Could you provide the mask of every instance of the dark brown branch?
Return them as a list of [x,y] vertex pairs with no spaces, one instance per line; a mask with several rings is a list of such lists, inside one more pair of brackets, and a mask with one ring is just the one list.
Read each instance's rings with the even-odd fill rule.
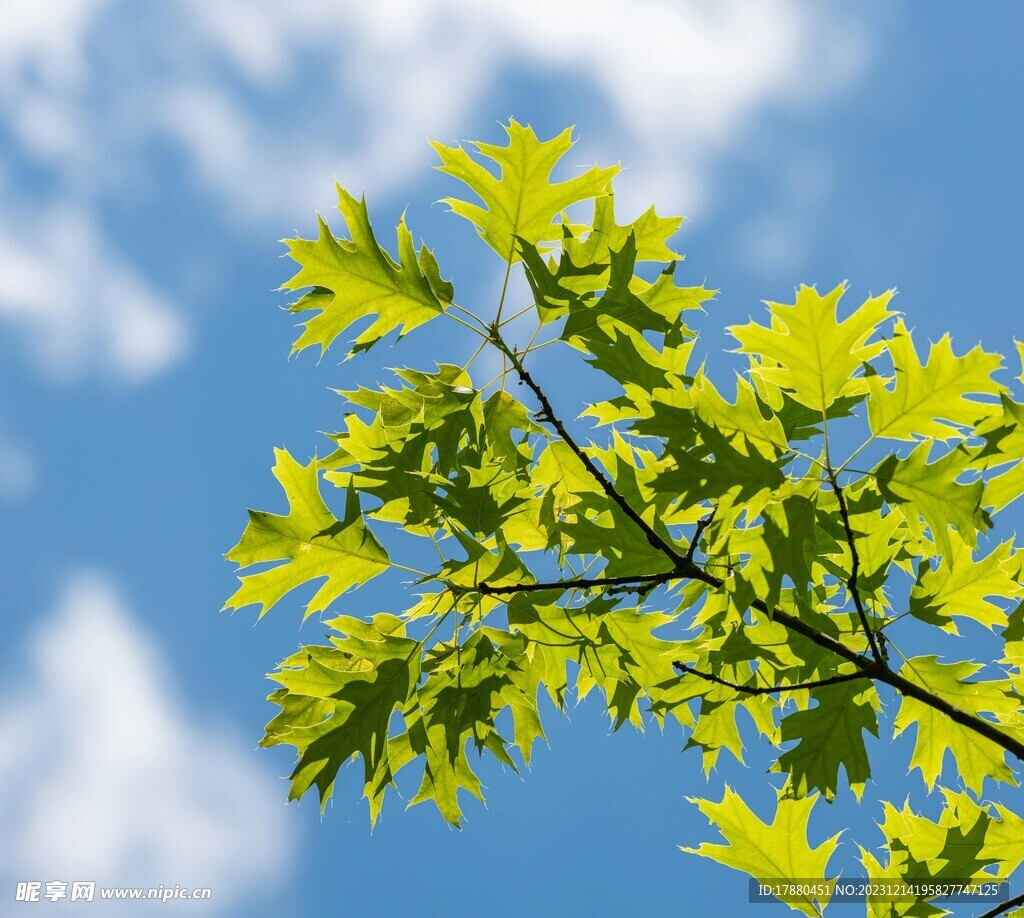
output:
[[997,916],[1004,914],[1014,908],[1024,905],[1024,893],[1003,902],[988,911],[984,912],[979,918],[997,918]]
[[832,469],[828,468],[828,476],[838,500],[841,518],[852,558],[851,573],[846,585],[852,598],[870,647],[872,655],[876,661],[882,662],[883,656],[876,641],[873,629],[871,628],[857,582],[860,570],[859,556],[844,493]]
[[[923,687],[912,682],[892,670],[882,661],[869,658],[848,647],[839,640],[819,630],[798,617],[777,609],[771,609],[761,600],[753,600],[751,606],[794,632],[855,665],[859,675],[885,683],[905,696],[913,698],[933,708],[957,723],[984,737],[1024,761],[1024,744],[1008,735],[990,722],[959,708]],[[622,581],[632,584],[654,584],[676,579],[690,579],[702,582],[714,588],[720,588],[724,582],[690,562],[671,571],[659,574],[624,578],[595,578],[591,580],[569,580],[538,584],[520,584],[507,587],[493,586],[483,583],[470,587],[457,589],[503,595],[547,589],[569,589],[587,586],[617,586]]]
[[[681,577],[676,570],[657,574],[586,578],[577,578],[548,582],[496,585],[483,582],[470,586],[447,584],[448,589],[457,593],[477,592],[483,595],[512,595],[525,592],[539,592],[549,590],[587,589],[609,587],[635,587],[639,592]],[[704,531],[713,521],[717,508],[713,508],[710,514],[698,520],[691,542],[684,558],[684,562],[692,564],[694,555]]]
[[616,504],[641,530],[650,544],[664,554],[677,565],[684,564],[685,558],[672,543],[663,537],[649,524],[642,517],[623,496],[618,493],[611,482],[576,442],[554,412],[551,404],[544,392],[525,368],[518,354],[506,344],[496,329],[492,329],[492,339],[498,348],[508,357],[521,381],[531,390],[541,406],[540,420],[550,424],[603,490],[608,498]]
[[463,586],[448,584],[449,589],[457,593],[477,592],[486,595],[512,595],[525,592],[536,592],[548,590],[560,590],[634,586],[638,590],[646,589],[653,585],[663,584],[673,579],[681,579],[677,573],[671,571],[662,574],[587,578],[580,578],[548,582],[499,585],[483,582],[470,586]]
[[[836,639],[820,631],[798,617],[777,609],[771,610],[762,600],[756,600],[750,605],[816,644],[855,664],[861,672],[892,687],[904,695],[915,699],[942,713],[955,722],[990,740],[1024,762],[1024,744],[1005,733],[992,723],[957,707],[939,696],[896,673],[882,661],[874,660],[854,651]],[[693,565],[688,569],[677,572],[683,577],[698,580],[716,588],[721,587],[723,581]]]
[[[851,662],[866,676],[889,685],[905,696],[917,700],[994,743],[1024,762],[1024,743],[1006,734],[991,722],[962,710],[931,691],[910,681],[892,670],[878,651],[873,633],[868,626],[854,575],[850,581],[852,594],[874,656],[873,660],[855,651],[794,615],[770,607],[762,600],[752,601],[751,606],[792,631],[805,637],[817,645]],[[663,553],[673,564],[673,570],[663,575],[668,579],[693,579],[717,589],[723,586],[722,580],[704,570],[653,529],[615,488],[613,484],[575,442],[553,410],[548,398],[523,365],[518,355],[506,345],[495,325],[491,327],[491,340],[510,360],[520,380],[529,387],[541,405],[540,419],[551,425],[588,471],[606,494],[644,533],[649,543]],[[859,559],[856,554],[844,498],[840,496],[841,511],[857,569],[859,574]]]
[[718,507],[714,506],[708,515],[698,520],[691,540],[684,557],[684,562],[689,563],[693,563],[694,556],[704,532],[713,521]]
[[753,687],[731,682],[710,673],[700,671],[688,665],[674,661],[672,665],[683,674],[694,675],[703,680],[723,686],[744,694],[756,696],[806,689],[812,689],[857,680],[870,679],[867,674],[860,672],[839,675],[819,680],[796,684],[765,687]]

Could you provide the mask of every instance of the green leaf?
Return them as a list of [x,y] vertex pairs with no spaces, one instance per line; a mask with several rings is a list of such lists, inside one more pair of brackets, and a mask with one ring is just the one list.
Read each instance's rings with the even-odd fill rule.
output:
[[786,478],[779,468],[761,454],[759,450],[743,441],[729,440],[722,433],[694,418],[693,427],[699,434],[704,445],[702,450],[667,448],[674,465],[658,477],[658,490],[675,491],[684,504],[690,505],[706,500],[728,500],[735,503],[751,500],[781,486]]
[[[933,788],[941,773],[945,751],[951,751],[959,774],[968,788],[981,794],[985,777],[1008,783],[1015,783],[1013,773],[1004,761],[1004,750],[992,741],[951,720],[943,713],[917,699],[904,696],[895,720],[896,736],[915,723],[917,730],[910,768],[919,768],[929,789]],[[1010,715],[1017,713],[1018,703],[1009,680],[968,681],[982,666],[970,662],[940,663],[935,655],[910,658],[901,672],[907,679],[968,713],[980,716],[984,713]]]
[[[621,384],[628,396],[640,391],[643,401],[647,402],[656,388],[666,386],[668,382],[666,372],[660,365],[662,354],[646,340],[643,333],[613,318],[602,325],[602,331],[606,337],[596,336],[586,343],[591,356],[586,359],[589,365],[603,372]],[[595,414],[600,417],[599,413],[589,410],[585,414]]]
[[830,803],[838,790],[838,775],[840,767],[844,768],[848,782],[859,800],[871,772],[863,731],[878,735],[877,713],[882,707],[876,691],[870,682],[857,680],[813,689],[809,694],[817,703],[814,707],[788,714],[780,724],[782,742],[798,740],[797,745],[780,756],[775,769],[789,774],[787,788],[797,797],[802,797],[814,790],[820,791]]
[[276,464],[273,471],[288,498],[289,512],[285,516],[250,510],[250,520],[240,540],[225,556],[243,568],[265,562],[282,561],[280,565],[240,578],[242,584],[226,603],[224,609],[239,609],[251,604],[260,604],[260,618],[287,593],[304,583],[326,578],[306,608],[305,617],[318,613],[348,589],[359,586],[386,570],[391,565],[387,552],[365,524],[355,491],[348,491],[345,517],[339,521],[328,509],[319,492],[316,459],[302,467],[286,450],[275,450]]
[[356,755],[363,756],[365,793],[370,802],[371,821],[376,821],[386,788],[394,781],[388,747],[388,725],[393,712],[406,702],[415,687],[420,671],[420,645],[404,635],[404,626],[394,616],[379,615],[370,623],[345,617],[335,619],[327,624],[347,637],[334,640],[334,648],[306,647],[282,663],[279,671],[270,676],[284,687],[269,698],[283,709],[268,725],[261,746],[293,745],[300,755],[292,775],[289,799],[299,799],[314,783],[318,788],[322,811],[330,797],[338,770]]
[[984,506],[991,507],[994,513],[1002,510],[1024,493],[1024,405],[1009,398],[1005,394],[1000,397],[1000,410],[984,418],[977,426],[973,433],[984,440],[984,445],[974,451],[971,460],[971,467],[991,473],[998,469],[998,473],[988,477],[985,483]]
[[427,473],[427,481],[438,489],[434,502],[449,524],[455,524],[472,534],[480,538],[496,533],[506,519],[515,513],[527,499],[521,480],[492,456],[472,456],[469,450],[464,450],[461,469],[452,477]]
[[915,900],[897,899],[885,894],[886,887],[895,881],[905,884],[938,884],[968,880],[990,882],[993,876],[985,869],[998,862],[994,846],[1012,825],[994,820],[966,794],[941,788],[945,806],[936,821],[914,812],[907,801],[899,811],[889,802],[883,802],[884,819],[880,827],[885,838],[886,864],[881,863],[873,853],[861,848],[861,860],[867,870],[868,879],[877,885],[878,893],[868,897],[868,914],[880,918],[906,915],[915,918],[927,918],[948,913],[933,902],[938,896],[925,896]]
[[499,167],[498,177],[475,160],[461,146],[449,147],[436,142],[430,142],[442,160],[437,169],[464,182],[478,196],[484,206],[452,198],[443,199],[453,212],[473,222],[481,236],[503,259],[514,263],[520,259],[514,239],[517,235],[532,245],[560,238],[562,229],[554,224],[555,218],[575,203],[604,195],[619,167],[601,168],[594,166],[583,174],[564,182],[550,183],[550,176],[561,158],[573,147],[571,127],[549,141],[540,142],[530,126],[522,126],[512,118],[505,128],[510,143],[506,146],[478,143],[471,144],[478,153]]
[[630,235],[635,241],[637,261],[669,262],[679,260],[683,257],[668,247],[667,242],[679,230],[684,217],[658,217],[653,205],[632,223],[624,225],[617,225],[614,214],[614,194],[610,193],[595,198],[591,231],[583,241],[571,236],[565,241],[565,251],[576,264],[597,264],[603,262],[607,264],[612,251],[620,251]]
[[[998,876],[1002,879],[1009,878],[1024,862],[1024,819],[1000,803],[993,803],[992,807],[999,819],[990,820],[986,834],[984,856],[995,861],[998,866]],[[965,793],[961,797],[969,799]]]
[[[572,688],[581,700],[595,688],[602,690],[615,730],[628,721],[639,727],[643,725],[642,699],[650,699],[652,708],[659,709],[666,683],[676,683],[672,660],[680,651],[680,645],[652,634],[673,620],[671,616],[659,613],[644,613],[635,608],[613,608],[614,603],[606,599],[595,599],[580,607],[558,605],[558,590],[512,596],[508,605],[509,629],[525,639],[524,655],[528,658],[534,687],[542,685],[559,708],[564,709],[566,694]],[[573,664],[574,682],[568,678],[568,664]]]
[[[541,323],[551,322],[567,313],[572,305],[582,304],[591,297],[592,291],[600,288],[600,277],[606,273],[609,266],[609,260],[601,262],[581,261],[578,265],[567,248],[556,263],[553,258],[546,262],[540,249],[520,236],[515,236],[517,250],[522,260],[525,275],[533,295]],[[566,245],[572,237],[566,228]]]
[[1020,584],[1020,562],[1013,554],[1011,542],[1002,543],[987,556],[974,561],[970,548],[959,538],[951,539],[952,552],[935,568],[922,564],[917,581],[910,593],[909,612],[919,619],[957,634],[951,615],[970,618],[989,628],[1007,624],[1006,611],[986,597],[998,597],[1008,601],[1024,597],[1024,588]]
[[[912,538],[903,512],[898,507],[882,515],[882,499],[877,485],[867,476],[859,482],[847,485],[844,489],[849,506],[851,527],[854,533],[860,563],[857,584],[862,596],[877,608],[889,606],[892,598],[884,591],[892,571],[910,571],[911,550],[907,547]],[[852,574],[852,560],[844,550],[844,574]]]
[[608,561],[602,572],[609,577],[660,573],[670,569],[671,563],[660,549],[653,546],[638,526],[613,504],[593,517],[579,513],[573,514],[574,518],[563,520],[557,529],[572,541],[573,552],[577,554],[601,556]]
[[355,340],[350,355],[366,350],[392,331],[399,329],[399,337],[440,314],[453,295],[451,285],[441,280],[435,258],[424,246],[417,257],[413,240],[403,218],[398,227],[399,260],[395,262],[377,242],[370,224],[365,200],[357,200],[338,184],[339,206],[351,236],[351,241],[336,239],[324,219],[319,218],[319,235],[316,240],[286,239],[290,255],[300,266],[300,270],[281,288],[292,291],[314,286],[313,297],[308,294],[293,307],[293,311],[321,310],[306,322],[302,333],[293,346],[293,353],[318,344],[322,355],[347,328],[364,317],[377,317]]
[[706,779],[717,765],[718,757],[722,749],[729,751],[740,764],[744,763],[744,748],[736,716],[743,710],[752,717],[760,732],[766,735],[766,722],[770,721],[775,703],[766,696],[737,699],[734,692],[724,687],[705,692],[702,696],[696,724],[684,748],[698,747],[702,750],[702,766]]
[[866,380],[856,375],[867,361],[878,355],[883,346],[881,341],[871,341],[881,323],[893,314],[887,307],[894,291],[868,299],[852,314],[840,323],[837,317],[837,306],[846,289],[842,284],[821,296],[814,287],[800,286],[794,304],[768,303],[772,325],[766,327],[753,322],[743,326],[733,326],[728,329],[739,343],[738,352],[758,357],[763,361],[751,367],[751,372],[768,383],[781,387],[800,403],[819,412],[825,411],[838,399],[865,392]]
[[401,369],[396,374],[409,385],[397,390],[383,387],[376,391],[365,389],[343,393],[349,403],[370,409],[377,414],[370,426],[353,414],[346,417],[346,430],[331,436],[338,448],[320,464],[329,470],[325,478],[341,488],[353,487],[382,502],[369,513],[376,519],[401,523],[418,534],[433,533],[440,524],[435,475],[449,476],[462,469],[464,449],[479,449],[485,420],[479,392],[473,389],[468,374],[459,367],[442,363],[435,374]]
[[[499,390],[489,397],[483,406],[483,416],[487,442],[493,455],[497,457],[506,471],[520,470],[532,461],[533,451],[527,441],[527,435],[541,432],[541,428],[533,420],[523,404],[503,390]],[[520,431],[520,436],[516,436],[513,431]]]
[[722,397],[702,370],[695,375],[693,384],[689,391],[696,416],[705,424],[716,429],[731,439],[734,444],[740,438],[757,447],[761,453],[773,459],[788,451],[789,443],[785,430],[779,418],[760,402],[753,387],[742,377],[736,376],[737,395],[735,403],[730,403]]
[[1024,602],[1020,602],[1008,617],[1007,624],[1002,633],[1005,644],[1005,651],[1004,660],[1024,671]]
[[535,707],[535,701],[524,694],[514,678],[515,663],[498,652],[487,636],[478,631],[461,646],[445,644],[434,648],[423,665],[430,675],[402,714],[408,730],[392,739],[391,752],[396,771],[413,758],[423,755],[424,773],[419,790],[410,802],[410,806],[427,801],[434,802],[447,822],[460,827],[462,814],[457,791],[465,789],[482,801],[482,787],[466,755],[466,746],[471,740],[478,751],[488,750],[504,764],[515,767],[507,751],[507,743],[494,728],[494,722],[500,711],[512,704]]
[[408,532],[423,534],[435,531],[438,524],[438,513],[432,497],[433,488],[426,481],[426,475],[432,466],[428,437],[396,438],[378,414],[370,425],[354,414],[346,416],[346,431],[331,435],[338,448],[319,463],[326,470],[325,479],[342,489],[355,488],[361,493],[381,502],[365,512],[377,520],[402,523]]
[[654,631],[670,623],[674,617],[665,613],[645,612],[631,608],[618,608],[603,615],[599,621],[597,653],[601,663],[601,684],[608,700],[608,709],[616,729],[628,720],[642,730],[643,721],[638,702],[641,697],[650,698],[656,711],[657,703],[667,683],[675,682],[677,677],[671,662],[679,652],[679,644],[653,635]]
[[923,518],[931,533],[931,537],[943,556],[949,557],[953,551],[948,527],[954,527],[961,540],[972,548],[976,546],[978,534],[992,524],[981,506],[984,485],[978,480],[966,484],[957,482],[964,470],[965,457],[959,450],[951,450],[933,462],[928,462],[932,441],[923,441],[904,460],[892,455],[881,462],[873,472],[885,500],[901,507],[907,513]]
[[[838,833],[813,848],[808,842],[808,821],[817,796],[810,796],[798,800],[779,798],[772,823],[762,822],[727,784],[722,802],[689,798],[725,837],[727,845],[702,844],[697,848],[680,847],[682,851],[697,854],[746,873],[759,881],[791,879],[826,882],[828,862],[838,844]],[[812,917],[821,915],[829,897],[797,896],[787,902],[795,910]]]
[[510,549],[501,532],[496,537],[479,540],[455,527],[450,534],[467,555],[465,560],[449,557],[443,563],[439,578],[443,582],[471,588],[481,582],[486,582],[494,586],[518,584],[532,582],[533,578],[530,571],[518,554]]
[[633,283],[637,253],[635,237],[629,235],[620,251],[612,251],[607,287],[598,299],[570,298],[567,303],[569,314],[561,334],[563,340],[587,351],[591,341],[608,341],[613,322],[641,332],[648,331],[667,333],[677,322],[682,311],[699,308],[701,302],[709,298],[713,293],[702,288],[676,288],[672,279],[673,264],[651,285],[637,292]]
[[631,432],[659,437],[678,435],[687,436],[692,426],[692,395],[683,387],[693,379],[688,376],[687,363],[696,342],[693,338],[683,341],[681,328],[677,326],[667,334],[661,347],[653,346],[640,331],[611,319],[601,327],[607,338],[596,337],[587,342],[591,357],[586,362],[617,380],[625,394],[611,400],[590,405],[583,414],[596,418],[600,424],[636,421]]
[[896,322],[894,336],[886,345],[895,369],[894,385],[888,389],[886,379],[877,375],[866,378],[870,395],[867,403],[869,424],[873,435],[912,441],[927,437],[945,438],[959,434],[960,428],[972,426],[982,418],[996,412],[999,406],[967,397],[971,395],[998,395],[1003,388],[990,376],[1001,367],[1002,358],[976,347],[963,357],[954,355],[948,334],[931,346],[927,363],[921,364],[913,343],[910,331],[901,319]]

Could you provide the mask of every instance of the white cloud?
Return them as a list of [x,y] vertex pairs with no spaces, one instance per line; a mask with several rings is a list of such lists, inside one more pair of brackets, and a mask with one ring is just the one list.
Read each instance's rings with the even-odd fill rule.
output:
[[[187,353],[188,329],[182,314],[125,257],[96,216],[97,198],[87,189],[98,163],[114,154],[116,126],[91,119],[87,103],[100,78],[87,53],[98,22],[111,6],[110,0],[54,0],[45,4],[3,4],[0,8],[0,114],[28,162],[54,174],[35,195],[6,170],[6,181],[0,184],[0,321],[15,327],[45,378],[71,383],[93,373],[126,383],[140,383],[162,372]],[[108,162],[106,168],[122,170],[125,162]]]
[[[844,11],[790,0],[708,2],[580,0],[481,3],[476,0],[394,0],[372,4],[340,4],[327,0],[287,4],[274,0],[185,0],[149,7],[132,6],[124,0],[52,0],[0,5],[0,112],[23,157],[51,171],[45,202],[8,182],[3,211],[22,215],[0,226],[0,320],[15,324],[51,378],[72,378],[109,366],[121,380],[136,381],[155,375],[185,355],[186,322],[162,294],[139,274],[93,214],[97,205],[135,182],[160,184],[147,157],[155,141],[175,143],[236,228],[280,229],[305,220],[314,205],[329,205],[332,176],[380,195],[401,187],[426,162],[425,135],[457,140],[504,76],[519,73],[545,79],[556,97],[564,80],[591,88],[596,110],[606,113],[606,136],[584,138],[586,158],[623,159],[629,167],[619,192],[630,207],[657,198],[663,209],[693,213],[707,205],[716,160],[752,138],[760,113],[820,101],[862,72],[867,55],[858,22]],[[155,32],[174,35],[174,42],[146,53]],[[61,224],[53,227],[53,198],[64,201]],[[59,236],[71,226],[70,242]]]
[[764,109],[819,101],[859,75],[867,61],[864,37],[855,20],[793,0],[706,3],[671,0],[567,0],[555,5],[537,0],[484,4],[471,0],[396,0],[381,4],[306,3],[298,11],[273,0],[190,1],[193,16],[216,52],[226,56],[255,87],[289,82],[304,61],[321,52],[325,62],[318,75],[324,107],[312,106],[314,129],[295,134],[253,120],[240,96],[216,93],[217,119],[200,117],[205,130],[199,132],[189,113],[205,110],[195,99],[173,111],[167,125],[191,150],[211,185],[252,211],[263,208],[295,213],[295,203],[309,198],[327,162],[344,179],[359,181],[378,192],[402,183],[423,163],[423,136],[450,138],[479,107],[502,74],[518,72],[546,75],[555,95],[563,78],[589,83],[615,123],[615,142],[603,141],[612,159],[625,158],[633,168],[625,190],[637,202],[677,197],[690,213],[705,203],[711,162],[756,125],[756,115]]
[[194,724],[182,710],[169,684],[161,656],[131,620],[111,584],[98,574],[80,574],[68,585],[55,613],[40,626],[32,644],[28,677],[0,701],[0,730],[7,739],[0,749],[0,860],[6,886],[18,880],[94,880],[100,885],[211,887],[214,899],[201,905],[204,914],[214,914],[275,882],[289,866],[290,841],[280,783],[268,778],[221,730]]
[[84,39],[97,14],[108,6],[109,0],[48,0],[47,4],[5,4],[0,7],[0,33],[3,37],[4,54],[0,59],[0,72],[7,76],[28,64],[47,82],[71,83],[82,77],[84,70]]
[[187,350],[188,329],[180,314],[116,250],[86,209],[55,206],[16,232],[7,213],[0,220],[0,317],[22,335],[42,373],[57,381],[74,381],[91,372],[99,372],[125,382],[142,382],[173,364]]

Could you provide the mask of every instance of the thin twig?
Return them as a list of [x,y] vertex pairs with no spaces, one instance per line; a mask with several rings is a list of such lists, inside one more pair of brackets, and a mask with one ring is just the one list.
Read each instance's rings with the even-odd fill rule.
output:
[[648,524],[624,497],[618,493],[611,482],[577,443],[554,412],[551,404],[543,390],[535,381],[514,350],[509,348],[496,328],[492,328],[492,338],[497,346],[506,354],[519,378],[533,393],[542,406],[538,416],[541,421],[549,423],[580,461],[606,494],[641,530],[649,543],[677,564],[685,563],[685,556]]
[[711,673],[703,672],[680,662],[674,661],[672,665],[683,674],[694,675],[703,680],[723,686],[744,694],[756,696],[799,690],[812,689],[856,680],[869,679],[867,675],[861,672],[839,675],[823,679],[798,684],[763,687],[754,687],[737,684],[721,678]]
[[883,656],[876,641],[874,632],[870,625],[857,582],[860,570],[860,562],[845,496],[835,474],[829,465],[827,472],[829,479],[838,501],[842,521],[851,555],[851,573],[846,585],[852,598],[871,650],[872,655],[876,661],[882,662]]
[[[861,672],[892,687],[904,695],[921,702],[992,742],[1024,762],[1024,743],[1006,734],[995,725],[980,717],[969,713],[893,671],[884,663],[866,657],[848,647],[840,641],[812,626],[802,619],[778,609],[771,609],[761,600],[753,600],[751,607],[767,615],[790,630],[799,634],[821,647],[855,664]],[[715,588],[721,588],[723,581],[695,566],[677,572],[681,577],[701,581]]]
[[635,586],[638,590],[677,579],[679,575],[673,572],[663,574],[589,578],[580,577],[573,579],[548,582],[501,585],[490,584],[485,582],[477,583],[471,586],[448,585],[449,590],[460,594],[472,592],[488,595],[514,595],[519,593],[555,590],[589,589],[593,588]]
[[[995,724],[955,706],[939,695],[893,671],[879,652],[870,627],[865,633],[874,655],[874,659],[850,648],[840,640],[820,630],[798,616],[767,605],[763,600],[754,599],[749,606],[820,647],[854,664],[860,674],[890,686],[905,696],[923,703],[1024,761],[1024,743],[1005,733]],[[724,581],[700,567],[648,524],[574,440],[558,417],[545,393],[524,367],[520,358],[504,341],[496,324],[492,324],[489,337],[508,359],[523,384],[527,385],[542,406],[537,419],[550,424],[606,494],[644,534],[648,542],[672,563],[671,571],[630,579],[629,583],[657,583],[677,579],[695,580],[716,589],[723,588]],[[513,588],[492,588],[513,593],[540,588],[561,588],[563,583],[520,586]],[[868,620],[853,577],[851,591],[864,624]],[[577,587],[576,582],[565,582],[565,590]],[[843,525],[850,527],[847,513]],[[487,584],[475,584],[474,591]],[[846,534],[852,539],[852,526]]]
[[514,314],[503,319],[499,324],[501,327],[508,324],[535,308],[535,304],[532,303]]
[[[485,322],[478,316],[470,310],[453,302],[448,304],[448,308],[443,310],[443,314],[449,318],[461,324],[486,340],[488,337],[489,330]],[[458,310],[478,324],[473,325],[453,313],[452,309]]]
[[844,494],[839,484],[831,459],[827,409],[822,407],[822,421],[825,459],[824,470],[838,499],[841,517],[852,560],[851,574],[846,584],[848,592],[852,597],[873,657],[879,664],[884,662],[868,620],[857,582],[859,575],[859,556]]
[[466,372],[486,346],[489,340],[485,338],[480,344],[469,359],[463,366],[463,371]]
[[717,506],[715,506],[708,515],[698,520],[696,524],[694,533],[691,539],[690,544],[684,556],[684,560],[688,563],[692,563],[697,549],[704,532],[712,523],[717,512]]

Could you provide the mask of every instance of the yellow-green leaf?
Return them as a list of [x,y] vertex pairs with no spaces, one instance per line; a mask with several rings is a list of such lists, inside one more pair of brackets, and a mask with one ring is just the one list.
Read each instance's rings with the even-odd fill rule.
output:
[[284,562],[271,568],[240,578],[242,584],[226,603],[225,609],[237,609],[252,604],[259,604],[261,617],[287,593],[305,583],[326,578],[306,608],[306,616],[320,612],[345,591],[366,582],[387,569],[390,563],[387,552],[365,524],[355,491],[348,491],[345,518],[339,521],[326,506],[320,494],[316,459],[303,467],[284,449],[275,450],[277,461],[273,471],[288,498],[289,510],[287,516],[249,510],[250,520],[239,542],[225,557],[244,568],[265,562]]
[[928,462],[932,441],[924,441],[904,460],[892,454],[876,467],[874,474],[885,500],[901,506],[910,523],[919,515],[929,527],[932,539],[942,555],[949,556],[952,551],[949,529],[953,525],[962,541],[971,547],[977,546],[978,533],[990,527],[991,523],[981,506],[984,484],[977,480],[964,484],[958,481],[964,470],[965,457],[954,449],[932,462]]
[[922,566],[916,583],[910,593],[909,612],[919,619],[957,633],[950,616],[960,616],[970,618],[990,628],[1007,624],[1006,612],[987,597],[997,597],[1007,601],[1024,597],[1024,588],[1019,584],[1021,561],[1014,556],[1011,542],[1003,543],[986,556],[974,561],[972,550],[959,537],[951,539],[952,552],[935,568]]
[[351,353],[367,350],[387,334],[397,329],[400,336],[439,315],[452,296],[451,285],[441,280],[435,257],[424,246],[417,257],[414,242],[403,218],[397,226],[399,261],[393,260],[377,242],[370,224],[365,199],[359,201],[338,184],[339,206],[351,236],[351,241],[336,238],[323,218],[319,218],[319,236],[315,241],[298,238],[286,240],[290,255],[301,268],[282,288],[293,291],[312,286],[314,290],[291,308],[302,313],[316,308],[320,312],[305,323],[304,330],[293,346],[293,353],[315,345],[324,353],[339,335],[360,319],[371,316],[377,317],[355,340]]
[[534,245],[561,237],[561,228],[555,225],[554,219],[573,204],[606,194],[611,180],[619,167],[601,168],[594,166],[582,174],[563,182],[552,183],[549,178],[557,164],[574,144],[571,127],[549,141],[539,141],[531,126],[522,126],[512,118],[505,128],[509,141],[507,147],[477,142],[472,145],[478,153],[499,166],[498,177],[470,156],[462,146],[449,147],[437,142],[431,144],[442,160],[438,169],[464,182],[479,198],[484,206],[453,198],[443,199],[451,210],[475,224],[481,237],[505,260],[516,262],[520,258],[513,238],[517,236]]
[[[895,722],[895,735],[899,734],[915,723],[917,730],[910,768],[919,768],[929,789],[933,788],[941,773],[945,751],[951,751],[959,774],[968,788],[981,793],[985,776],[1006,783],[1016,783],[1012,772],[1004,760],[1004,750],[994,742],[957,723],[935,708],[914,698],[903,696]],[[1018,702],[1012,691],[1012,684],[1009,680],[968,681],[982,666],[967,662],[940,663],[935,655],[910,658],[900,674],[947,702],[975,715],[1017,713]]]
[[897,320],[894,336],[887,346],[895,371],[894,385],[889,389],[885,377],[873,376],[867,379],[870,395],[867,404],[869,424],[873,435],[902,440],[915,440],[927,437],[946,438],[959,433],[960,428],[974,424],[982,418],[998,411],[1000,405],[981,401],[967,396],[996,395],[1003,389],[991,376],[1000,368],[1002,361],[1000,355],[984,352],[979,345],[962,357],[954,355],[950,337],[946,335],[932,345],[927,362],[922,364],[913,343],[911,333],[902,320]]
[[756,357],[758,361],[750,368],[753,374],[789,392],[796,401],[819,412],[825,411],[839,398],[864,393],[866,381],[857,375],[865,363],[879,353],[883,345],[881,341],[871,341],[881,323],[894,314],[887,308],[894,291],[870,298],[842,322],[837,319],[837,307],[847,287],[842,284],[823,296],[814,287],[800,286],[794,304],[767,303],[772,317],[769,328],[753,322],[743,326],[731,326],[728,331],[739,341],[738,352]]
[[[771,823],[762,822],[727,784],[721,803],[690,798],[726,839],[726,845],[703,843],[697,848],[680,847],[684,852],[695,853],[746,873],[760,881],[795,879],[826,881],[828,861],[836,849],[840,832],[812,848],[808,840],[808,824],[811,811],[817,800],[816,795],[798,799],[779,798],[775,815]],[[802,895],[789,900],[791,908],[813,918],[821,915],[829,896]]]

